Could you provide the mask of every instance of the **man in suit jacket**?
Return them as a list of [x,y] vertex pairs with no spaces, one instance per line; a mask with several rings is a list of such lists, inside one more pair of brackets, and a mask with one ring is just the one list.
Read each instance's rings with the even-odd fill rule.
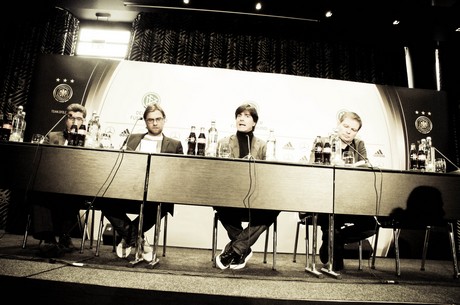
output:
[[[40,245],[39,249],[40,251],[39,255],[45,257],[60,257],[66,252],[75,251],[70,235],[71,230],[76,226],[81,203],[77,199],[56,195],[33,193],[32,216],[32,228],[34,238],[44,241]],[[85,107],[77,103],[72,103],[66,109],[66,130],[50,132],[43,142],[46,144],[63,145],[67,145],[67,136],[70,131],[72,125],[76,124],[78,128],[83,124],[86,117],[87,111]],[[59,242],[56,241],[56,236],[59,236]]]
[[[154,153],[168,153],[183,154],[183,150],[182,143],[178,140],[167,137],[163,134],[163,128],[165,123],[166,117],[164,110],[157,104],[151,104],[146,107],[143,117],[147,129],[147,133],[142,133],[129,135],[126,142],[126,150]],[[110,222],[116,231],[122,239],[118,245],[116,251],[117,255],[121,258],[125,258],[130,254],[131,250],[136,244],[139,227],[139,216],[132,220],[128,217],[125,207],[120,204],[108,204],[102,210],[103,214]],[[145,203],[143,211],[142,230],[142,258],[147,261],[152,261],[153,254],[143,234],[152,228],[156,223],[156,219],[158,204],[154,203]],[[173,216],[174,204],[162,204],[161,213],[162,218],[169,212]]]
[[[220,221],[226,230],[230,241],[225,247],[221,254],[217,255],[215,259],[218,267],[222,269],[241,269],[245,267],[247,262],[252,257],[252,251],[251,247],[255,244],[261,234],[272,225],[281,211],[246,208],[220,207],[214,207],[218,215]],[[257,110],[252,104],[243,104],[236,109],[235,116],[237,130],[235,134],[220,140],[219,144],[223,142],[229,143],[232,158],[239,158],[266,160],[266,141],[265,141],[254,136],[253,132],[258,121],[258,115]],[[242,227],[242,222],[249,220],[249,225],[245,228]]]

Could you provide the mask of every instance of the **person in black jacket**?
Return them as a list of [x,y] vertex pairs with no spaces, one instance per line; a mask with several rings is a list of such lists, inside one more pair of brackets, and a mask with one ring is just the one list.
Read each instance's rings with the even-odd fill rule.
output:
[[[215,257],[216,265],[221,269],[241,269],[245,267],[247,262],[252,257],[252,251],[251,247],[255,244],[261,234],[271,226],[275,222],[280,211],[246,208],[220,207],[213,207],[218,215],[220,221],[226,230],[230,241],[219,255]],[[243,104],[236,109],[235,114],[235,124],[237,129],[236,133],[220,140],[219,144],[223,142],[230,144],[232,158],[240,158],[266,160],[266,141],[258,138],[254,136],[253,132],[258,121],[258,116],[257,109],[251,104]],[[249,224],[243,229],[242,222],[249,220]]]
[[[143,116],[146,126],[148,132],[129,135],[126,142],[126,150],[138,151],[154,153],[168,153],[183,154],[183,147],[181,141],[165,136],[163,133],[166,117],[164,110],[157,104],[151,104],[146,107]],[[128,216],[125,207],[121,204],[108,204],[103,207],[102,212],[122,239],[115,250],[119,258],[125,258],[129,256],[132,248],[136,246],[139,227],[139,216],[132,220]],[[143,234],[152,228],[156,223],[156,219],[158,204],[146,202],[143,209],[142,234],[142,259],[150,262],[153,258],[153,252]],[[173,216],[174,205],[163,203],[161,210],[161,217],[164,217],[168,212]]]
[[[344,269],[344,244],[356,242],[367,238],[375,234],[376,222],[373,216],[335,214],[334,217],[334,240],[333,270],[338,271]],[[337,152],[341,154],[345,151],[352,151],[354,156],[354,163],[359,162],[367,162],[367,153],[364,141],[360,139],[356,138],[357,134],[362,126],[362,121],[359,115],[354,112],[347,111],[340,114],[337,127],[337,134],[340,140],[340,147],[337,148]],[[318,223],[322,232],[322,244],[320,248],[320,258],[323,264],[328,263],[328,247],[329,225],[327,214],[318,214]],[[310,159],[312,164],[314,158],[314,153],[313,150]]]
[[[61,256],[76,249],[71,239],[70,234],[72,230],[77,224],[81,203],[79,199],[75,199],[55,194],[54,195],[35,192],[31,195],[32,199],[32,214],[31,221],[33,234],[33,238],[43,241],[40,245],[39,252],[40,256],[49,258]],[[44,144],[63,145],[67,145],[67,136],[70,131],[72,125],[76,124],[78,128],[84,123],[87,112],[86,108],[80,104],[76,103],[72,103],[66,107],[66,129],[62,131],[53,131],[44,139]],[[58,235],[59,241],[55,240]]]

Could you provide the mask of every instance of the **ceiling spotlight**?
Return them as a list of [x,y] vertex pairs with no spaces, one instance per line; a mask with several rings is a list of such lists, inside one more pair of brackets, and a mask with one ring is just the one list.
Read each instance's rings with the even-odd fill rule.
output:
[[329,18],[332,16],[332,11],[328,10],[329,11],[326,11],[325,15],[328,19]]
[[392,24],[395,25],[399,25],[400,21],[401,20],[394,20]]
[[189,4],[191,2],[188,0],[183,0],[184,5],[185,4]]
[[255,6],[256,11],[257,10],[261,10],[262,9],[262,5],[261,2],[257,2]]

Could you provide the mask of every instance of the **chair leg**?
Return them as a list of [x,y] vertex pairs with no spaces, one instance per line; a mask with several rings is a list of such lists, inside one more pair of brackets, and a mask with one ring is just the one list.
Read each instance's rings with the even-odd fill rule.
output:
[[24,233],[22,245],[22,249],[25,249],[26,247],[28,235],[31,223],[31,215],[30,212],[27,216],[25,232]]
[[422,254],[422,257],[421,266],[420,270],[423,271],[425,270],[425,265],[427,252],[429,240],[431,230],[431,226],[426,226],[424,242]]
[[164,217],[164,227],[163,244],[163,251],[162,256],[165,257],[166,255],[167,238],[167,225],[168,219],[168,215],[167,213]]
[[297,224],[295,238],[294,245],[293,256],[293,260],[294,264],[296,262],[296,258],[297,250],[298,241],[300,226],[302,222],[303,221],[298,221]]
[[[101,213],[101,218],[100,218],[98,235],[96,245],[96,249],[95,256],[99,257],[100,243],[101,245],[102,236],[104,229],[104,215],[105,214]],[[115,245],[115,236],[113,241],[114,245]],[[114,247],[113,249],[115,252],[115,246]]]
[[450,222],[448,224],[448,231],[451,248],[453,264],[454,271],[454,275],[453,275],[456,279],[460,277],[457,259],[455,242],[454,233],[454,229],[453,224],[454,223]]
[[95,209],[92,209],[91,214],[91,218],[90,235],[90,249],[94,248],[93,247],[94,237],[94,225],[95,213]]
[[[82,236],[80,248],[80,253],[83,253],[85,241],[86,241],[87,232],[88,224],[89,212],[89,208],[85,210],[85,215],[84,226],[82,229]],[[77,215],[78,223],[80,223],[80,219],[79,215]]]
[[375,269],[375,264],[376,256],[379,234],[380,229],[380,225],[378,224],[377,223],[376,231],[374,239],[374,244],[372,257],[371,264],[371,269]]
[[399,254],[400,256],[399,249],[399,237],[401,229],[399,228],[394,228],[393,231],[394,237],[395,255],[396,271],[396,275],[399,276],[401,275],[400,264],[400,259]]
[[276,219],[273,225],[273,261],[272,270],[276,270],[276,265],[277,247],[277,221]]
[[264,264],[267,263],[267,253],[268,249],[269,233],[270,228],[269,226],[266,230],[266,235],[264,249],[264,255],[263,262]]
[[363,263],[362,247],[363,249],[363,242],[361,239],[358,243],[358,252],[359,250],[358,256],[359,254],[358,270],[361,271],[363,270],[362,261]]
[[213,226],[212,241],[212,255],[211,259],[213,263],[213,267],[216,267],[216,263],[215,259],[217,246],[217,242],[218,226],[218,215],[216,211],[214,214]]

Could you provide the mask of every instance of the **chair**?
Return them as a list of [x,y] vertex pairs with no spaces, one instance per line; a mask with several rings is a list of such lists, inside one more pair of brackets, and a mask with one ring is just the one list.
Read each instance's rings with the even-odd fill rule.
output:
[[[25,231],[24,232],[22,244],[22,249],[25,249],[27,245],[27,241],[29,234],[30,228],[32,221],[32,216],[30,212],[27,215]],[[81,219],[80,215],[76,215],[77,220],[76,223],[78,223],[79,229],[82,233],[84,237],[86,232],[85,233],[86,225],[84,229],[81,224]],[[89,210],[85,210],[85,223],[87,223],[88,213],[89,215]],[[84,252],[83,251],[83,239],[80,248],[80,253]],[[85,202],[85,206],[89,203]],[[42,242],[41,240],[40,243]]]
[[[425,236],[423,246],[421,265],[420,270],[425,272],[425,267],[426,257],[428,249],[429,241],[430,234],[433,227],[440,227],[446,229],[449,236],[453,265],[454,272],[453,275],[455,279],[460,277],[457,260],[455,242],[453,221],[447,221],[445,225],[435,225],[437,226],[429,225],[425,225]],[[399,237],[402,229],[407,228],[414,229],[414,227],[404,226],[396,223],[391,220],[386,222],[381,220],[377,222],[378,226],[376,232],[376,236],[374,242],[374,249],[376,249],[378,241],[379,232],[380,228],[392,228],[393,232],[393,240],[395,255],[395,261],[396,275],[400,276],[401,274],[400,251],[399,246]],[[375,250],[372,259],[371,264],[371,268],[375,270],[376,252]],[[423,229],[421,226],[419,229]]]
[[[217,247],[218,227],[219,219],[218,214],[215,210],[214,213],[213,225],[212,244],[212,255],[211,259],[213,262],[213,267],[216,267],[216,262],[215,260]],[[276,262],[277,240],[277,219],[273,224],[273,261],[272,270],[276,270]],[[264,254],[263,263],[267,263],[268,242],[269,240],[269,227],[266,231],[265,243],[264,248]]]
[[[314,213],[305,213],[299,212],[299,220],[296,225],[296,232],[294,245],[293,256],[293,261],[295,264],[297,253],[298,241],[300,230],[300,226],[303,225],[305,226],[305,230],[306,252],[306,268],[310,268],[309,255],[309,226],[313,224],[313,219]],[[359,258],[358,266],[358,270],[363,270],[363,240],[358,240],[358,260]],[[316,247],[313,247],[313,251],[316,251]],[[313,242],[317,241],[314,237]],[[314,230],[314,234],[316,234],[316,230]]]
[[[100,245],[102,240],[104,229],[105,231],[106,225],[105,223],[104,225],[104,216],[102,212],[101,214],[101,219],[100,217],[98,236],[97,240],[95,256],[99,256]],[[166,214],[163,219],[163,227],[164,231],[163,238],[163,249],[162,256],[164,257],[166,256],[167,236],[167,230],[168,214]],[[116,230],[113,229],[113,246],[112,251],[114,252],[116,251],[117,243],[117,237]],[[87,222],[85,222],[85,229],[87,225]],[[84,240],[82,240],[83,244]],[[91,244],[92,246],[92,242],[91,240]]]

